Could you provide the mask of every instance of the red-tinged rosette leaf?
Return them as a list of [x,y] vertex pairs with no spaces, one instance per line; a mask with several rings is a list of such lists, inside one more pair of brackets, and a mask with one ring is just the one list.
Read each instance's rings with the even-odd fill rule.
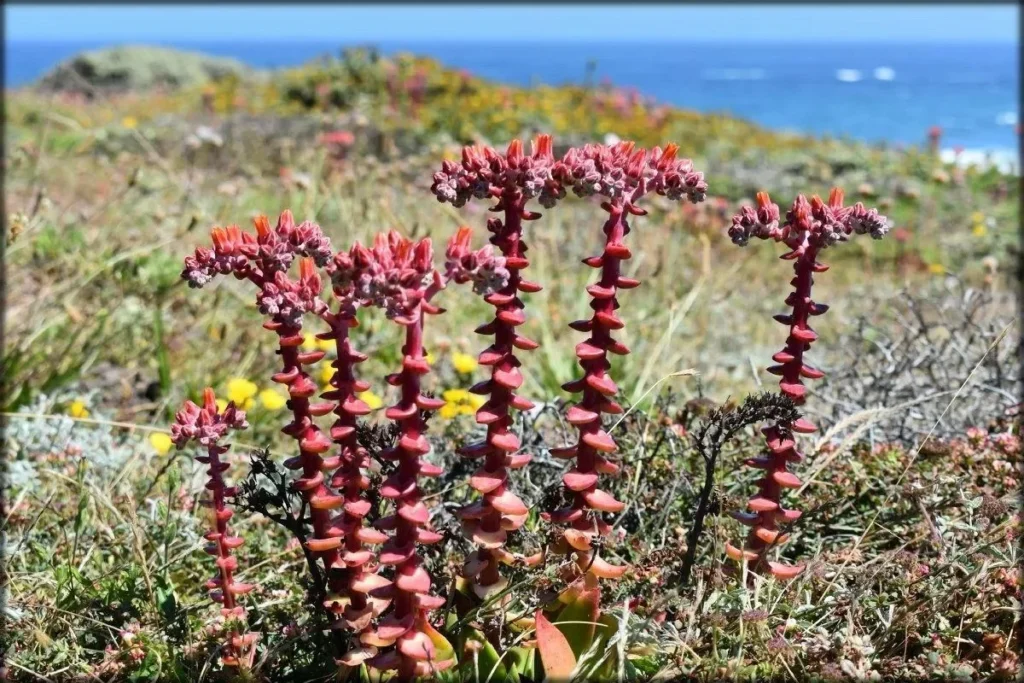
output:
[[445,405],[445,399],[428,397],[421,394],[416,397],[415,402],[418,407],[422,410],[430,411],[434,411],[439,409]]
[[804,565],[793,566],[775,562],[769,562],[769,567],[772,574],[774,577],[782,579],[791,579],[796,577],[804,571]]
[[525,280],[521,280],[518,284],[518,290],[525,293],[535,293],[540,291],[544,288],[539,284],[531,281]]
[[394,585],[400,590],[407,592],[425,594],[430,592],[431,580],[427,571],[421,566],[417,564],[408,563],[399,567],[395,577]]
[[754,529],[754,535],[763,542],[769,545],[775,544],[779,545],[786,542],[788,539],[788,535],[782,534],[777,530],[768,529],[763,527],[758,527]]
[[385,417],[390,420],[394,421],[405,420],[414,417],[418,411],[418,407],[413,402],[406,405],[399,404],[389,407],[385,411]]
[[502,369],[495,369],[492,375],[492,380],[505,388],[513,390],[517,389],[522,385],[523,379],[522,375],[518,369],[514,367],[508,370]]
[[600,418],[600,414],[591,410],[586,409],[579,405],[573,405],[567,410],[566,418],[570,423],[576,425],[587,424]]
[[565,682],[570,681],[576,665],[576,657],[571,646],[563,633],[547,619],[541,610],[537,610],[535,614],[535,626],[537,637],[537,645],[545,675],[546,680],[554,682]]
[[761,496],[755,496],[748,501],[748,509],[754,512],[762,512],[773,511],[779,508],[779,506],[777,502]]
[[480,365],[490,366],[500,362],[508,356],[508,352],[499,350],[492,346],[478,354],[478,361]]
[[327,510],[339,508],[344,504],[345,500],[342,496],[326,494],[314,495],[309,501],[310,507],[320,510]]
[[799,418],[790,425],[793,432],[800,433],[812,433],[818,430],[814,424],[803,418]]
[[785,364],[792,362],[795,358],[795,356],[787,351],[783,350],[778,352],[772,356],[772,360],[776,362],[776,363]]
[[523,324],[526,320],[525,315],[521,309],[505,309],[497,312],[496,319],[507,325],[516,326]]
[[481,493],[489,493],[503,484],[507,478],[507,473],[503,468],[496,471],[491,471],[484,466],[478,469],[470,478],[470,486]]
[[311,552],[326,552],[335,550],[342,545],[342,538],[307,539],[306,546]]
[[790,509],[780,509],[781,510],[777,513],[777,517],[784,522],[789,523],[795,522],[797,520],[802,516],[802,511]]
[[607,256],[622,260],[627,260],[631,258],[631,251],[625,245],[613,243],[606,245],[604,253]]
[[740,563],[744,558],[749,562],[757,561],[758,557],[758,553],[748,550],[742,550],[726,542],[725,547],[727,557]]
[[788,396],[795,400],[803,398],[805,396],[807,389],[799,380],[795,382],[790,382],[784,379],[779,384],[781,391]]
[[583,497],[585,501],[590,508],[604,512],[608,512],[612,513],[621,511],[624,507],[624,503],[617,500],[610,494],[599,489],[583,493]]
[[824,377],[825,373],[818,369],[807,365],[803,365],[800,370],[800,374],[804,377],[810,379],[820,379]]
[[585,383],[593,389],[606,396],[614,396],[618,391],[617,384],[607,375],[603,375],[587,374],[584,378]]
[[399,504],[397,514],[404,519],[415,524],[426,524],[429,520],[429,511],[423,501],[418,500],[414,502],[406,502],[404,501]]
[[607,351],[616,355],[624,356],[630,354],[631,352],[627,345],[618,341],[611,341],[607,346]]
[[790,332],[790,336],[797,341],[808,344],[814,342],[818,337],[814,331],[808,328],[793,327]]
[[771,474],[774,481],[780,486],[787,488],[799,488],[802,484],[801,480],[793,473],[786,471],[776,471]]
[[506,452],[514,452],[520,448],[520,441],[515,435],[509,432],[496,432],[488,436],[489,443],[494,447]]
[[616,451],[616,443],[608,433],[603,430],[599,430],[595,432],[584,433],[581,438],[583,442],[598,451],[609,453]]
[[490,506],[505,515],[523,515],[527,514],[529,510],[520,498],[510,491],[506,489],[500,493],[494,494],[488,494],[486,498]]
[[516,298],[514,294],[511,294],[499,292],[493,292],[483,297],[485,302],[493,306],[498,307],[505,306],[513,302]]
[[513,338],[512,345],[519,349],[529,351],[538,348],[541,344],[531,339],[518,334]]
[[412,629],[415,623],[415,614],[411,612],[399,619],[393,614],[382,619],[376,630],[377,637],[386,641],[394,641]]
[[624,289],[632,289],[638,287],[641,283],[639,280],[622,276],[620,276],[617,281],[617,287]]
[[564,475],[562,480],[566,487],[571,490],[577,492],[586,490],[595,485],[599,479],[597,473],[592,472],[584,473],[574,468]]
[[609,579],[617,579],[622,577],[629,568],[624,565],[612,565],[599,556],[595,556],[592,561],[588,559],[589,572],[598,578]]
[[608,299],[616,295],[616,289],[613,287],[606,287],[599,284],[593,284],[586,287],[586,291],[590,294],[592,298],[600,300]]
[[616,330],[624,328],[625,324],[620,318],[613,313],[604,311],[597,311],[594,315],[594,320],[602,326],[612,330]]

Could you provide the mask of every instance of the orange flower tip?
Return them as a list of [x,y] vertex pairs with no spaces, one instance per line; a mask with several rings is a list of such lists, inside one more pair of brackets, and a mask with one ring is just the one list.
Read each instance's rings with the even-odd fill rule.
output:
[[261,237],[265,237],[270,231],[270,226],[269,221],[266,215],[260,214],[254,218],[253,223],[258,235]]

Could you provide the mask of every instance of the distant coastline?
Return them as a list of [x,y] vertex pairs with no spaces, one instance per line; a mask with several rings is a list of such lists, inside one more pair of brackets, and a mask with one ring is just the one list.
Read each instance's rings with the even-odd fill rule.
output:
[[[780,45],[678,44],[644,45],[561,44],[401,43],[379,42],[383,54],[405,51],[431,56],[446,64],[493,80],[521,86],[610,81],[619,87],[632,88],[663,103],[706,112],[727,112],[774,129],[900,145],[922,144],[927,129],[935,124],[943,128],[943,147],[973,149],[977,154],[1016,158],[1019,88],[1016,45],[976,45],[837,43],[824,52],[806,46],[796,51]],[[337,55],[344,45],[331,42],[280,43],[212,42],[154,43],[236,59],[257,69],[297,66],[320,56]],[[58,43],[10,42],[5,45],[5,87],[23,87],[34,82],[60,62],[83,51],[110,45],[93,42]]]

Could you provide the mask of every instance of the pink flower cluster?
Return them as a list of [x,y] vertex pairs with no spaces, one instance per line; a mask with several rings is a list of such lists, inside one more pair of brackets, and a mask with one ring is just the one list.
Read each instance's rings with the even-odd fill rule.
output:
[[524,153],[521,141],[515,140],[510,144],[506,154],[502,155],[489,147],[467,147],[463,149],[461,162],[443,161],[441,170],[434,174],[431,190],[440,202],[447,202],[456,207],[464,206],[471,198],[483,199],[500,195],[504,188],[517,187],[527,199],[537,198],[542,207],[550,208],[565,196],[565,189],[555,176],[558,164],[553,155],[553,144],[550,135],[541,135],[532,143],[530,156]]
[[489,295],[505,287],[511,275],[506,267],[506,257],[495,255],[492,245],[487,245],[475,251],[470,247],[472,235],[471,229],[462,225],[447,245],[445,278],[458,284],[472,283],[474,292],[483,296]]
[[590,143],[582,148],[570,148],[556,169],[556,178],[571,187],[578,196],[585,197],[597,194],[612,199],[634,193],[642,195],[652,191],[676,201],[685,198],[694,203],[705,200],[707,185],[701,172],[695,171],[690,160],[677,158],[678,146],[670,144],[663,150],[657,146],[650,151],[635,148],[635,143],[623,141],[611,146]]
[[767,193],[759,192],[756,197],[757,208],[746,206],[734,217],[728,233],[733,242],[744,247],[752,237],[782,242],[795,249],[807,238],[808,244],[818,249],[823,249],[848,239],[851,234],[869,234],[875,239],[881,239],[889,230],[889,220],[875,209],[869,209],[859,202],[850,207],[843,207],[843,191],[835,187],[830,193],[828,205],[815,195],[809,202],[803,195],[798,195],[786,216],[786,222],[780,226],[779,221],[780,216],[779,207],[771,202]]

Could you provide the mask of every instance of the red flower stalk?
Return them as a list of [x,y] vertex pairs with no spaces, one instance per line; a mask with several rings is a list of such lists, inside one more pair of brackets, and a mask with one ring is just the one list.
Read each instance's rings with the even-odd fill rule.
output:
[[[202,408],[189,400],[184,403],[171,428],[172,440],[179,449],[193,440],[207,449],[207,456],[196,456],[198,461],[208,465],[208,481],[205,488],[211,493],[212,500],[204,504],[213,510],[214,528],[203,536],[208,542],[204,550],[215,557],[218,573],[205,584],[212,599],[222,605],[221,614],[231,622],[245,622],[246,609],[238,603],[237,597],[252,591],[253,585],[234,581],[233,575],[238,566],[232,550],[241,546],[245,540],[230,533],[228,524],[234,512],[226,506],[225,497],[235,495],[235,488],[226,486],[223,474],[230,466],[219,458],[230,449],[219,443],[228,430],[241,430],[247,427],[245,413],[229,403],[223,412],[218,412],[213,389],[204,389]],[[229,636],[223,648],[222,661],[228,667],[250,666],[255,652],[253,646],[257,638],[255,633],[241,634],[233,623],[229,627]]]
[[385,309],[388,317],[405,328],[402,370],[387,377],[388,383],[402,389],[398,404],[387,408],[385,416],[399,425],[398,443],[379,454],[383,459],[395,461],[398,468],[382,483],[380,495],[395,502],[395,513],[376,521],[377,529],[392,532],[379,555],[380,564],[395,566],[394,580],[390,586],[374,589],[373,595],[391,599],[391,609],[380,621],[375,631],[361,634],[362,643],[371,648],[391,648],[367,660],[368,665],[380,670],[397,670],[399,679],[406,680],[445,669],[454,662],[437,660],[436,633],[429,623],[428,613],[444,604],[444,599],[431,594],[431,579],[417,550],[418,545],[435,543],[444,538],[430,527],[428,510],[418,485],[419,476],[437,477],[442,469],[421,459],[432,449],[425,435],[426,425],[422,412],[439,409],[445,402],[421,394],[421,378],[430,371],[423,349],[424,315],[443,312],[429,301],[444,285],[441,275],[434,269],[431,243],[428,238],[414,243],[393,231],[376,237],[372,250],[357,248],[356,267],[349,277],[357,291],[371,303]]
[[565,474],[562,481],[572,501],[568,507],[545,513],[545,518],[564,527],[561,538],[553,547],[556,553],[576,555],[578,569],[588,587],[596,586],[598,578],[618,578],[627,568],[613,565],[599,557],[593,541],[608,534],[611,528],[598,513],[620,511],[624,505],[597,487],[600,474],[614,474],[619,467],[605,456],[616,451],[616,442],[602,427],[602,414],[620,414],[623,408],[611,398],[619,391],[608,372],[611,366],[606,354],[627,355],[629,348],[612,337],[612,332],[625,326],[617,314],[617,290],[637,287],[640,281],[621,275],[621,263],[632,255],[623,240],[630,230],[626,216],[647,214],[635,204],[651,190],[676,201],[685,198],[694,203],[704,200],[708,184],[687,159],[676,159],[677,147],[670,144],[664,151],[657,147],[649,152],[635,148],[630,141],[611,146],[593,145],[569,150],[555,173],[580,196],[601,195],[608,199],[601,205],[610,215],[604,226],[605,242],[603,254],[584,259],[584,263],[601,271],[598,282],[587,287],[594,313],[591,319],[572,322],[571,328],[591,335],[575,347],[584,376],[562,386],[566,391],[583,394],[579,403],[568,408],[567,419],[580,430],[577,445],[550,450],[554,457],[575,460],[575,466]]
[[[389,599],[373,596],[372,591],[389,586],[390,582],[376,573],[375,554],[363,544],[380,544],[388,540],[385,534],[364,524],[363,520],[371,509],[371,503],[364,493],[372,484],[365,472],[370,467],[369,454],[358,442],[356,431],[359,418],[369,413],[371,409],[356,395],[371,388],[368,382],[355,378],[355,365],[366,360],[366,356],[353,348],[349,331],[359,325],[356,315],[359,306],[368,304],[357,293],[353,276],[359,269],[358,263],[365,249],[357,243],[349,252],[338,252],[329,267],[335,296],[340,303],[337,313],[326,313],[322,317],[330,326],[330,331],[316,336],[321,339],[335,341],[338,356],[332,364],[334,372],[330,381],[331,389],[321,397],[333,402],[336,419],[330,430],[331,439],[339,446],[336,469],[329,484],[343,499],[341,515],[333,521],[332,529],[341,532],[340,564],[333,569],[330,586],[333,591],[328,600],[333,610],[340,611],[341,625],[359,634],[371,632],[373,618],[380,615],[389,604]],[[347,666],[357,666],[377,652],[372,648],[357,646],[346,652],[340,661]],[[336,466],[334,457],[324,464]]]
[[525,521],[528,509],[508,487],[508,470],[525,466],[533,456],[517,453],[521,443],[510,430],[513,418],[510,409],[529,410],[534,403],[515,393],[523,381],[514,349],[533,350],[539,344],[515,331],[525,322],[524,305],[518,293],[540,291],[541,285],[523,279],[520,272],[530,264],[525,257],[527,247],[522,237],[523,222],[539,219],[540,214],[526,210],[527,201],[535,197],[548,209],[566,194],[563,186],[552,176],[556,166],[550,136],[543,135],[534,140],[530,156],[524,155],[521,141],[513,140],[504,156],[490,148],[464,147],[461,164],[446,161],[435,175],[432,190],[439,200],[461,206],[473,197],[497,199],[492,211],[504,211],[504,219],[489,219],[490,242],[501,250],[502,258],[493,257],[489,249],[471,252],[469,228],[462,228],[448,246],[448,275],[458,283],[473,281],[474,287],[496,310],[494,320],[476,329],[479,334],[494,337],[494,342],[478,356],[480,364],[491,367],[491,378],[472,387],[471,392],[489,397],[477,413],[477,422],[488,426],[484,441],[463,447],[459,453],[468,458],[485,460],[470,478],[470,484],[482,497],[460,511],[465,536],[478,547],[464,563],[463,574],[475,594],[482,599],[503,590],[508,583],[500,574],[500,563],[524,562],[533,565],[541,559],[539,554],[526,559],[504,550],[508,532],[519,528]]
[[[769,373],[781,376],[779,391],[801,406],[807,395],[803,379],[823,378],[823,372],[805,363],[804,356],[817,336],[809,324],[809,317],[823,314],[829,307],[812,300],[813,273],[826,271],[829,267],[816,261],[821,250],[848,239],[851,234],[869,234],[878,240],[888,231],[888,220],[874,209],[867,209],[859,202],[851,207],[843,207],[843,190],[833,188],[827,205],[814,195],[809,203],[803,195],[798,195],[780,228],[779,209],[764,192],[757,193],[757,209],[745,207],[733,219],[728,235],[736,245],[745,246],[752,236],[784,243],[790,250],[779,258],[794,261],[793,291],[785,302],[792,312],[774,316],[777,321],[790,328],[784,349],[772,356],[776,364],[768,368]],[[732,516],[751,528],[744,551],[727,543],[726,554],[737,562],[746,559],[756,572],[767,571],[778,578],[792,578],[802,572],[803,566],[793,566],[767,560],[768,549],[787,540],[782,526],[793,522],[801,516],[800,510],[783,508],[781,504],[782,489],[801,487],[801,480],[788,470],[788,464],[802,461],[803,455],[796,449],[795,434],[816,432],[817,427],[803,417],[791,423],[779,423],[763,428],[767,449],[763,456],[746,460],[746,465],[766,471],[764,477],[757,482],[760,491],[748,503],[748,512],[735,512]]]
[[[313,421],[314,417],[329,414],[336,407],[330,402],[311,403],[310,399],[317,391],[317,384],[302,367],[323,359],[324,351],[301,352],[303,316],[308,313],[323,317],[329,309],[320,296],[322,282],[315,266],[326,266],[333,256],[329,241],[317,225],[308,221],[296,226],[290,212],[285,211],[272,231],[265,216],[255,218],[256,236],[244,232],[237,226],[212,229],[213,249],[198,248],[193,256],[186,258],[183,276],[192,287],[202,287],[216,275],[232,273],[237,279],[247,279],[259,288],[257,303],[259,310],[271,318],[263,327],[277,333],[282,369],[271,378],[276,382],[287,385],[290,398],[288,404],[293,420],[281,430],[298,441],[299,455],[286,461],[285,467],[302,470],[294,484],[309,505],[313,534],[306,544],[309,550],[323,560],[330,596],[343,595],[346,587],[342,576],[334,570],[346,567],[339,554],[344,531],[331,516],[331,511],[344,505],[345,498],[332,492],[324,482],[324,473],[340,466],[340,457],[323,458],[333,445]],[[342,601],[329,597],[324,607],[333,615],[343,609]],[[287,273],[296,256],[301,256],[299,279],[294,281]]]

